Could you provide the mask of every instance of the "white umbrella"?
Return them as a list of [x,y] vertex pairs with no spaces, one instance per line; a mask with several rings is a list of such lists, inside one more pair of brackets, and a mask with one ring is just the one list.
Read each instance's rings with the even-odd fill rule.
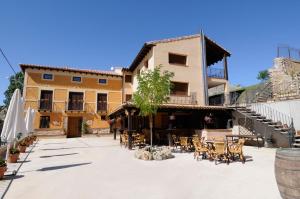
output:
[[21,94],[19,89],[16,89],[11,99],[4,122],[3,127],[1,134],[1,138],[2,140],[8,142],[8,148],[10,144],[15,141],[15,140],[20,132],[23,136],[26,132],[26,127],[24,117],[24,110],[23,103],[21,98]]
[[27,110],[25,118],[26,129],[27,131],[25,135],[24,136],[24,137],[30,133],[32,133],[34,130],[33,124],[35,115],[35,110],[30,108],[30,106]]

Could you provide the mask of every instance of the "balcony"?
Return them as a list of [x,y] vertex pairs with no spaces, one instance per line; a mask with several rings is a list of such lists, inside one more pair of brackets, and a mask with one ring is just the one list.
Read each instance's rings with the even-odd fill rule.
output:
[[196,94],[191,94],[190,96],[186,96],[174,95],[170,95],[169,97],[169,101],[166,103],[170,104],[174,104],[191,105],[197,105],[197,103]]
[[107,114],[107,102],[97,102],[97,112],[101,114]]
[[84,103],[83,100],[69,100],[69,102],[68,102],[66,107],[66,111],[78,111],[76,112],[84,111],[83,106]]
[[224,69],[220,68],[218,68],[208,67],[207,70],[207,76],[211,78],[225,79],[225,73]]
[[38,107],[39,107],[38,111],[42,111],[45,112],[50,111],[48,112],[52,111],[53,107],[53,103],[52,100],[48,99],[41,99],[38,101],[39,105]]

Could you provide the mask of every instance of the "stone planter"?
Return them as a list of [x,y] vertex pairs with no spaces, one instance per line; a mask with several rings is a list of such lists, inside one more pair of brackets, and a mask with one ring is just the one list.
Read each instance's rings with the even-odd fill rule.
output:
[[150,147],[146,147],[142,149],[138,149],[135,153],[135,157],[138,159],[147,160],[165,160],[171,158],[175,157],[174,156],[172,153],[170,148],[168,147],[154,148],[150,150]]
[[279,148],[281,149],[277,149],[275,163],[275,175],[278,187],[280,193],[282,198],[285,199],[300,198],[300,174],[299,170],[300,166],[300,148]]
[[9,154],[8,161],[8,163],[16,163],[19,157],[19,153],[15,153],[17,154]]
[[20,151],[20,153],[25,153],[26,151],[26,144],[25,146],[19,145],[18,148]]
[[3,166],[5,167],[0,167],[0,179],[3,179],[4,175],[4,174],[7,170],[7,166]]

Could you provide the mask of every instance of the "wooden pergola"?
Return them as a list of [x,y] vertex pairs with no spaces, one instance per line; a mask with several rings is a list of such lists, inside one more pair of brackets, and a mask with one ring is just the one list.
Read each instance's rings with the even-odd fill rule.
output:
[[[175,134],[181,131],[188,132],[183,128],[191,130],[197,129],[201,129],[205,128],[204,121],[205,115],[212,113],[216,117],[216,121],[215,128],[226,128],[228,119],[231,119],[231,113],[232,109],[226,107],[220,106],[207,106],[176,104],[162,104],[158,110],[156,117],[160,116],[160,118],[157,118],[152,121],[157,121],[161,124],[161,128],[154,128],[154,133],[164,132],[163,134],[168,140],[170,145],[170,132]],[[133,148],[132,147],[132,134],[148,128],[148,119],[144,117],[139,116],[139,110],[131,103],[124,103],[113,111],[109,116],[109,118],[120,122],[116,122],[112,125],[112,129],[114,133],[114,139],[116,139],[116,134],[118,130],[122,134],[125,130],[128,134],[128,139],[129,149]],[[176,124],[172,124],[176,126],[176,129],[172,129],[170,119],[170,115],[176,116],[178,120],[176,118]]]

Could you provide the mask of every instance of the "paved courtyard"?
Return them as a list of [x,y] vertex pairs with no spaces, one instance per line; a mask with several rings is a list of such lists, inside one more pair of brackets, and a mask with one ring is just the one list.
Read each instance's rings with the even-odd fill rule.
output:
[[21,199],[62,198],[73,198],[130,199],[182,199],[199,198],[212,199],[237,198],[270,199],[280,198],[274,175],[274,167],[275,149],[245,147],[245,154],[248,159],[247,163],[236,162],[229,165],[223,164],[216,165],[206,160],[200,161],[194,160],[192,153],[176,153],[175,158],[163,161],[142,161],[134,158],[134,151],[129,151],[119,146],[119,140],[115,141],[110,137],[92,137],[94,138],[54,139],[43,139],[38,142],[21,167],[16,177],[12,182],[5,196],[8,199],[23,198]]

